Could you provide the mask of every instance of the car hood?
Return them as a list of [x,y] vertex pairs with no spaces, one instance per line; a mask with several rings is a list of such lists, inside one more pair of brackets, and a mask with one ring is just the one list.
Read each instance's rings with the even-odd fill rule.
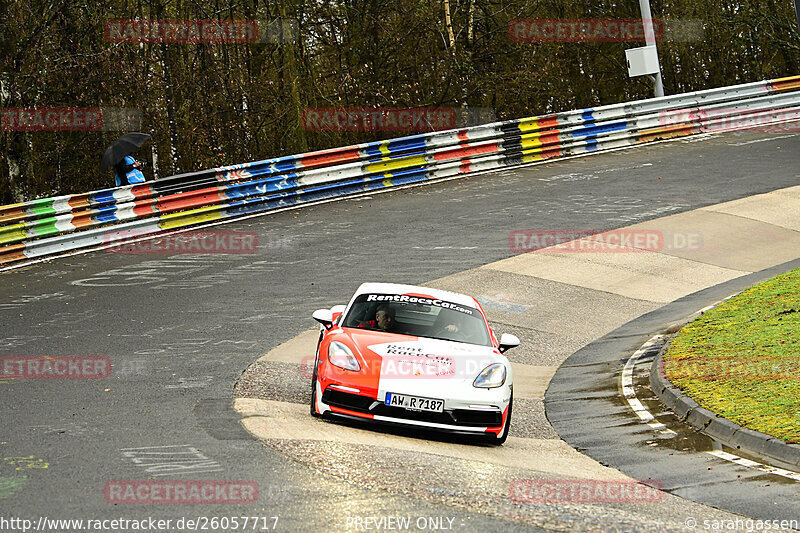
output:
[[371,330],[362,330],[354,328],[342,329],[342,334],[351,340],[352,344],[360,351],[365,348],[375,354],[381,356],[400,353],[446,355],[455,357],[460,356],[498,356],[501,360],[505,358],[493,347],[477,345],[453,341]]
[[510,374],[510,365],[506,357],[498,352],[494,347],[477,345],[424,337],[420,337],[368,330],[348,329],[342,332],[352,346],[356,348],[367,368],[378,369],[382,380],[393,379],[443,379],[468,381],[470,385],[481,371],[489,365],[495,363],[502,363]]

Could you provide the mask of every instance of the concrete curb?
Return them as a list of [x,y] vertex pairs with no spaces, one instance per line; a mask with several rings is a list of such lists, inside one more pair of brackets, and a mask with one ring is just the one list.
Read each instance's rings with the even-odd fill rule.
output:
[[662,402],[674,412],[679,419],[712,438],[733,449],[739,450],[748,455],[769,463],[778,462],[788,467],[796,469],[800,466],[800,446],[786,443],[770,435],[744,428],[709,410],[702,407],[672,384],[665,375],[664,368],[663,353],[660,353],[652,363],[650,374],[650,384],[652,389]]

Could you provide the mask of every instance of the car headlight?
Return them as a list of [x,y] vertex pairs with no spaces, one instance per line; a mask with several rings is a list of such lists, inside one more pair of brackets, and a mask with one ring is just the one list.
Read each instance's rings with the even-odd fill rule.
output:
[[504,384],[506,377],[506,370],[504,365],[500,363],[495,363],[488,366],[483,370],[480,373],[474,381],[473,386],[481,388],[493,388],[502,386]]
[[335,341],[330,343],[328,351],[328,358],[331,364],[343,369],[356,371],[360,370],[360,365],[349,348],[341,342]]

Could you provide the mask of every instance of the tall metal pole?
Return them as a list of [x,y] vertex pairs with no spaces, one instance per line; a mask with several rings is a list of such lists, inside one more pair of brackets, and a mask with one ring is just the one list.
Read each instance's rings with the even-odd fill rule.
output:
[[796,13],[796,17],[798,22],[798,28],[800,31],[800,0],[794,0],[795,9]]
[[[656,58],[657,56],[657,51],[655,35],[649,0],[639,0],[640,7],[644,26],[645,40],[647,46],[653,46],[656,50]],[[658,97],[664,96],[664,91],[659,62],[659,70],[654,74],[655,90],[655,96]]]

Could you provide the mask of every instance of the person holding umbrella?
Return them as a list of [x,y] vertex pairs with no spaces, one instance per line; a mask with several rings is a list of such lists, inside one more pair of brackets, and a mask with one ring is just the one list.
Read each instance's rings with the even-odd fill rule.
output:
[[119,186],[128,184],[141,183],[147,180],[141,171],[142,163],[136,161],[134,157],[130,155],[143,145],[143,144],[152,137],[148,134],[137,132],[133,132],[122,136],[116,140],[110,145],[102,156],[100,168],[103,170],[113,167],[115,176],[115,185]]
[[133,157],[129,155],[114,166],[115,184],[117,186],[140,183],[147,181],[140,169],[142,168],[142,164]]

